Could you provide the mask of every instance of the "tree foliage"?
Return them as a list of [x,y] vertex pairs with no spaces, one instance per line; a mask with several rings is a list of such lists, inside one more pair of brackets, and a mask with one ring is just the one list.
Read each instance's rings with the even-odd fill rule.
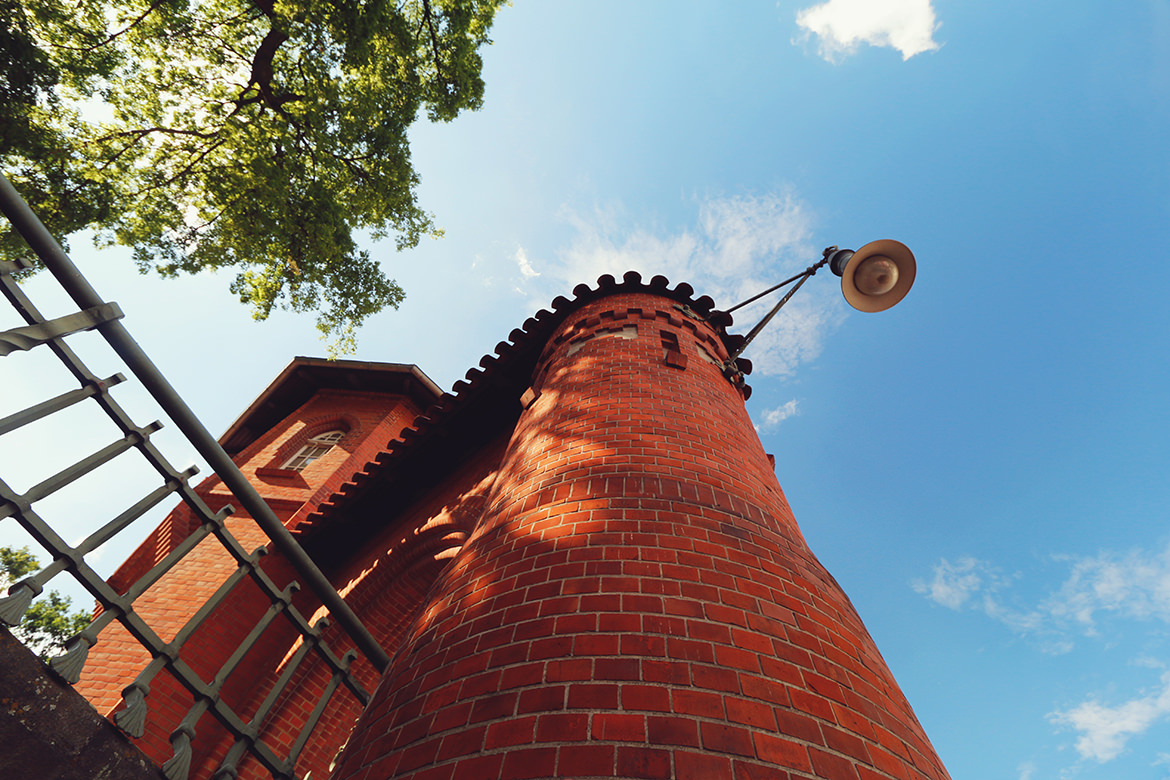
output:
[[[19,624],[11,630],[15,637],[46,660],[49,656],[62,649],[65,641],[85,628],[90,622],[90,613],[72,610],[71,599],[51,590],[28,608]],[[4,588],[38,570],[40,566],[35,556],[26,548],[0,547],[0,587]]]
[[[132,246],[138,267],[168,276],[227,267],[237,272],[231,289],[263,320],[276,307],[317,312],[320,330],[344,342],[366,317],[403,299],[401,290],[355,242],[354,231],[394,237],[399,250],[440,233],[416,199],[418,178],[411,161],[407,129],[423,112],[432,121],[450,121],[464,109],[479,109],[483,98],[480,55],[500,0],[1,0],[0,66],[9,78],[1,111],[0,162],[52,232],[61,237],[86,227],[96,228],[101,241]],[[0,256],[20,251],[11,235],[0,235]],[[107,117],[94,121],[95,107],[106,106]]]

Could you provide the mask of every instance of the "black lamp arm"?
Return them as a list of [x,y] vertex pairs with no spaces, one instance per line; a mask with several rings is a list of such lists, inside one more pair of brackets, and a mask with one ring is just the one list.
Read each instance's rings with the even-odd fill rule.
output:
[[752,329],[745,337],[743,341],[735,352],[729,356],[728,363],[734,362],[743,352],[746,348],[803,284],[822,267],[830,262],[830,257],[837,251],[837,247],[833,246],[824,250],[824,255],[822,259],[799,274],[752,297],[726,310],[729,313],[791,283],[796,283],[771,310]]

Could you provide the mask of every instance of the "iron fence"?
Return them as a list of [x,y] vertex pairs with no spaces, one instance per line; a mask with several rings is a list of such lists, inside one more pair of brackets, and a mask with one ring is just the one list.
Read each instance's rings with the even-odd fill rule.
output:
[[[249,752],[276,778],[293,778],[298,757],[336,690],[343,687],[364,707],[370,696],[350,671],[354,650],[338,657],[322,637],[327,618],[311,624],[293,603],[293,594],[303,585],[317,596],[354,645],[380,673],[390,659],[340,595],[125,329],[118,304],[102,300],[4,176],[0,173],[0,209],[79,310],[46,320],[18,283],[19,273],[33,265],[28,261],[0,263],[0,291],[27,325],[0,332],[0,357],[37,348],[50,350],[80,386],[0,419],[0,437],[87,401],[96,404],[123,434],[113,442],[20,493],[0,478],[0,522],[11,517],[53,557],[50,565],[14,584],[0,601],[0,622],[15,627],[35,599],[58,574],[69,573],[101,606],[95,621],[67,642],[64,652],[51,660],[50,667],[70,684],[79,681],[88,655],[103,630],[116,620],[153,658],[123,693],[124,705],[113,718],[130,735],[140,738],[146,725],[151,683],[164,669],[187,690],[195,703],[169,737],[175,753],[162,767],[168,779],[183,780],[189,773],[195,729],[200,717],[209,712],[235,740],[214,777],[235,777],[240,760]],[[90,371],[67,341],[69,336],[90,330],[98,332],[211,468],[296,572],[297,580],[281,589],[259,564],[268,548],[246,551],[225,524],[232,506],[214,512],[188,482],[197,469],[177,470],[160,452],[150,437],[162,427],[160,423],[137,424],[109,391],[128,379],[121,373],[102,378]],[[131,450],[140,454],[159,477],[159,485],[80,541],[70,545],[37,513],[37,503]],[[215,537],[239,567],[168,642],[134,608],[135,601],[207,537]],[[170,496],[179,498],[196,516],[200,525],[122,593],[110,585],[85,558]],[[182,647],[245,579],[253,583],[266,595],[271,605],[208,683],[182,659]],[[228,678],[274,620],[285,619],[301,637],[299,648],[286,662],[274,686],[246,721],[220,695]],[[315,707],[306,715],[290,748],[280,756],[263,738],[265,726],[283,692],[311,654],[325,664],[331,677]]]

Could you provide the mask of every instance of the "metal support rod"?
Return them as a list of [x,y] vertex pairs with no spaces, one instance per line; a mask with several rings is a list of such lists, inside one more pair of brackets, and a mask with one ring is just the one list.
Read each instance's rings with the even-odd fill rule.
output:
[[794,280],[798,280],[795,284],[760,322],[748,333],[743,342],[735,352],[730,355],[727,362],[731,363],[743,353],[745,349],[805,282],[829,261],[826,257],[797,276],[771,289],[776,289]]
[[808,269],[806,270],[737,304],[724,311],[728,314],[753,302],[807,275]]
[[[356,615],[255,489],[119,321],[115,320],[97,327],[103,336],[209,464],[304,581],[346,631],[380,673],[390,664],[388,655],[367,630]],[[0,209],[78,306],[84,310],[106,303],[84,277],[5,176],[0,172]]]

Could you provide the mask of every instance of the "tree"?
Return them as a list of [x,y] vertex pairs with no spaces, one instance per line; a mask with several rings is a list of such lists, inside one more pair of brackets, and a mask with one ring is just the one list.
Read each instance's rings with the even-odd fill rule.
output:
[[[71,612],[71,599],[53,591],[49,591],[29,607],[20,623],[12,629],[13,635],[45,660],[63,648],[65,641],[85,628],[91,622],[91,615],[83,611]],[[41,568],[36,558],[27,548],[0,547],[0,588],[5,588]]]
[[[100,242],[130,246],[139,269],[169,276],[230,267],[237,272],[230,288],[263,320],[275,307],[318,312],[317,325],[343,352],[352,349],[354,329],[370,315],[402,300],[403,292],[355,242],[354,231],[368,231],[377,239],[392,233],[400,250],[441,233],[416,201],[418,178],[411,161],[407,129],[423,111],[431,121],[450,121],[463,110],[482,106],[481,55],[499,0],[7,0],[0,0],[0,66],[10,82],[1,112],[0,163],[53,233],[62,237],[85,227],[97,229]],[[21,250],[13,236],[0,234],[0,260]],[[109,116],[95,120],[94,101],[105,106]]]

